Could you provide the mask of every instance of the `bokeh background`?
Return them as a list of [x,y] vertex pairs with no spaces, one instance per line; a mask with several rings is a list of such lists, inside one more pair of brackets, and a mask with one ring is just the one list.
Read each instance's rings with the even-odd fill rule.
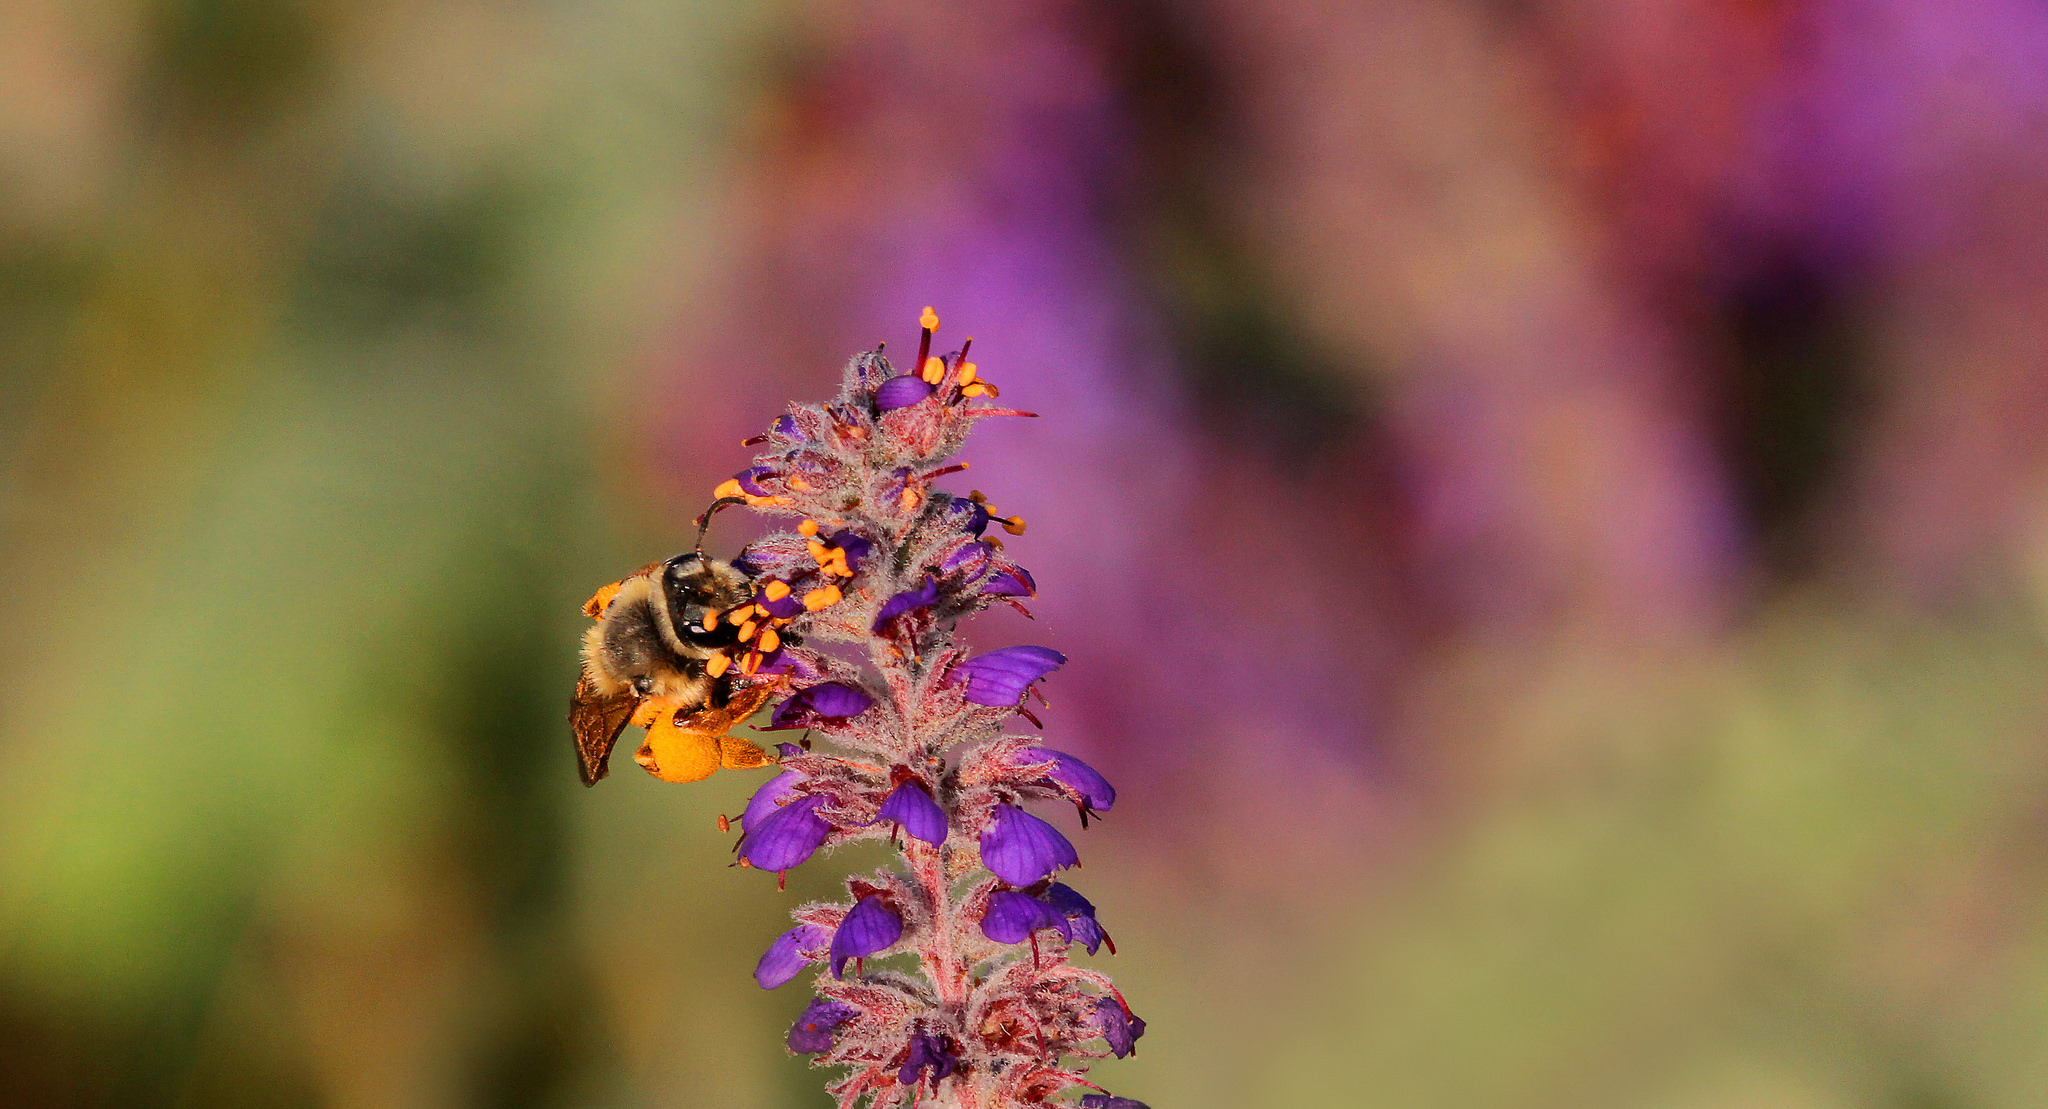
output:
[[[598,583],[687,545],[688,522],[784,402],[825,397],[853,350],[909,342],[926,303],[1034,421],[1003,421],[969,444],[975,485],[1032,525],[1011,547],[1039,576],[1038,622],[988,616],[973,636],[1063,649],[1047,735],[1110,773],[1124,802],[1082,840],[1082,876],[1124,953],[1102,958],[1152,1025],[1138,1055],[1095,1074],[1152,1105],[1535,1109],[2018,1109],[2048,1097],[2048,9],[2033,0],[988,0],[979,4],[776,0],[9,0],[0,10],[0,1105],[133,1107],[825,1106],[820,1079],[780,1046],[800,988],[762,994],[747,973],[788,906],[863,859],[813,861],[783,894],[729,860],[715,814],[737,811],[758,775],[667,787],[626,766],[595,791],[577,786],[563,718],[584,598]],[[713,547],[737,548],[747,525],[727,513]]]

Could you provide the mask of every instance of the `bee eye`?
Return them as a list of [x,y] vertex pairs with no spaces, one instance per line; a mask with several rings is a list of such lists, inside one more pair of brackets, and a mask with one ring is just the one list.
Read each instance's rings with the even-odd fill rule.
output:
[[634,679],[633,686],[636,692],[644,696],[652,691],[653,686],[653,682],[651,678],[646,676],[641,676]]

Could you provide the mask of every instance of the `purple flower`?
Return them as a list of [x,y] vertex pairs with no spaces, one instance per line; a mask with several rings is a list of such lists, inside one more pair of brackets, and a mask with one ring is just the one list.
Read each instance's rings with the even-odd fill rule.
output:
[[891,621],[907,612],[931,606],[940,599],[940,592],[933,578],[927,574],[922,585],[915,589],[897,593],[884,603],[873,623],[872,630],[879,632]]
[[993,518],[982,503],[968,498],[955,497],[949,507],[949,511],[964,531],[978,537],[983,534]]
[[849,912],[834,935],[830,949],[831,970],[835,977],[843,977],[844,964],[850,959],[866,957],[894,945],[901,937],[903,930],[902,918],[880,896],[870,895],[859,900]]
[[765,609],[774,617],[785,620],[791,619],[805,611],[800,597],[795,592],[788,592],[778,599],[771,600],[758,590],[753,602]]
[[870,540],[848,529],[840,529],[827,538],[828,543],[844,552],[847,567],[850,572],[858,572],[861,562],[874,546]]
[[754,867],[767,871],[784,871],[799,865],[818,849],[832,829],[815,811],[827,800],[821,795],[812,794],[782,806],[762,819],[756,829],[747,832],[740,844],[739,858]]
[[941,568],[949,572],[957,569],[971,561],[986,560],[994,549],[986,542],[976,541],[965,544],[949,553],[942,561]]
[[805,949],[816,951],[825,945],[829,937],[825,930],[814,925],[804,924],[783,933],[772,942],[757,964],[755,978],[762,989],[773,989],[790,981],[803,971],[818,956],[804,954]]
[[1017,646],[994,650],[969,659],[954,668],[954,675],[966,681],[965,700],[992,707],[1015,707],[1030,685],[1066,662],[1066,656],[1052,649],[1040,646]]
[[1132,1099],[1103,1094],[1088,1094],[1081,1097],[1078,1103],[1079,1109],[1150,1109],[1146,1104]]
[[1020,566],[995,573],[982,584],[982,592],[990,595],[1035,597],[1037,593],[1034,578]]
[[825,1052],[832,1047],[832,1032],[840,1025],[858,1015],[859,1010],[847,1004],[815,997],[793,1024],[787,1038],[788,1047],[793,1052],[801,1054],[813,1054]]
[[1133,1014],[1116,998],[1104,997],[1097,1000],[1091,1020],[1101,1032],[1116,1057],[1122,1058],[1135,1052],[1135,1041],[1145,1033],[1145,1022]]
[[800,785],[807,776],[797,771],[787,770],[776,775],[763,784],[751,797],[741,818],[742,832],[758,830],[771,814],[777,811],[786,803],[799,795]]
[[944,1039],[919,1029],[913,1032],[906,1060],[898,1075],[899,1085],[916,1085],[923,1076],[922,1071],[929,1069],[934,1084],[952,1073],[957,1068],[957,1059]]
[[777,476],[774,471],[764,466],[757,465],[740,472],[733,479],[741,490],[752,496],[770,496],[769,491],[757,483],[762,477],[772,477]]
[[885,412],[911,406],[931,396],[935,387],[915,375],[900,375],[884,381],[875,394],[876,411]]
[[923,785],[915,781],[904,781],[895,788],[880,807],[877,820],[899,824],[912,836],[934,846],[943,844],[948,832],[947,816]]
[[[1102,943],[1108,940],[1107,934],[1096,919],[1094,906],[1083,896],[1063,883],[1053,882],[1041,896],[1045,904],[1070,925],[1070,941],[1083,944],[1091,955],[1095,954]],[[1116,951],[1111,941],[1111,952]]]
[[805,437],[800,433],[793,415],[789,414],[784,414],[777,419],[772,426],[772,431],[783,436],[801,440]]
[[1020,752],[1020,758],[1049,761],[1054,765],[1046,774],[1046,778],[1067,788],[1077,797],[1085,810],[1094,812],[1107,811],[1113,807],[1116,797],[1116,790],[1100,773],[1078,758],[1049,748],[1033,747]]
[[767,731],[816,726],[820,721],[849,719],[873,707],[874,700],[870,695],[850,685],[840,682],[826,682],[804,688],[787,697],[775,710]]
[[1078,855],[1071,843],[1053,826],[1013,805],[998,804],[980,838],[980,849],[984,865],[1001,879],[1014,886],[1028,886],[1045,878],[1057,869],[1079,865]]
[[1038,929],[1052,928],[1071,941],[1072,933],[1066,917],[1047,903],[1020,891],[1002,890],[990,894],[981,925],[982,931],[991,940],[1001,943],[1023,943]]

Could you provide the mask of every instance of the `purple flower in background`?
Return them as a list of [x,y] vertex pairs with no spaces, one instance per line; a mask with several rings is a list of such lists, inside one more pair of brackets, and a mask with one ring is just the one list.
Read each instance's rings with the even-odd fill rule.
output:
[[941,595],[935,580],[928,575],[920,587],[895,594],[880,609],[872,625],[874,631],[879,632],[891,621],[908,612],[929,607],[937,603]]
[[1122,1058],[1134,1053],[1136,1040],[1144,1034],[1145,1022],[1133,1014],[1116,998],[1104,997],[1097,1000],[1091,1019],[1102,1035],[1116,1057]]
[[997,876],[1013,886],[1028,886],[1045,878],[1058,869],[1080,865],[1078,855],[1071,843],[1052,825],[1013,805],[1005,803],[996,806],[980,838],[980,848],[984,866]]
[[1066,656],[1050,648],[1029,645],[997,649],[969,659],[954,668],[953,675],[966,682],[965,700],[992,707],[1015,707],[1029,686],[1066,662]]
[[914,375],[903,375],[889,378],[875,392],[876,410],[883,412],[908,407],[929,398],[934,393],[934,386]]
[[850,1005],[821,998],[814,998],[793,1024],[788,1034],[787,1045],[792,1052],[800,1054],[815,1054],[827,1051],[832,1047],[832,1032],[838,1027],[859,1014],[859,1010]]
[[830,949],[831,970],[834,976],[842,978],[845,963],[850,959],[866,957],[894,945],[903,935],[902,917],[879,896],[870,895],[858,901],[842,922],[833,937]]
[[1132,1099],[1103,1094],[1088,1094],[1081,1097],[1078,1103],[1079,1109],[1150,1109],[1146,1104]]
[[1116,797],[1116,790],[1102,775],[1077,757],[1045,747],[1031,747],[1020,753],[1023,758],[1048,760],[1054,765],[1046,774],[1046,778],[1067,788],[1079,799],[1084,811],[1093,812],[1107,811],[1113,807]]
[[823,796],[812,794],[782,806],[764,818],[757,829],[746,832],[739,848],[739,858],[755,868],[777,872],[793,868],[809,858],[818,848],[831,831],[831,826],[815,812],[826,801]]
[[755,978],[762,989],[774,989],[793,979],[818,957],[804,954],[805,948],[815,951],[824,947],[829,939],[828,931],[815,925],[803,924],[784,932],[774,940],[756,965]]
[[982,932],[991,940],[1001,943],[1020,943],[1029,939],[1032,933],[1045,928],[1055,929],[1065,938],[1072,939],[1072,932],[1067,918],[1047,903],[1020,891],[1000,890],[990,894],[981,924]]
[[948,824],[946,815],[921,783],[914,781],[904,781],[895,788],[879,809],[877,820],[898,824],[912,836],[934,846],[943,843],[947,836]]
[[873,706],[875,700],[866,693],[843,682],[825,682],[798,690],[783,701],[773,713],[768,730],[783,730],[817,726],[819,722],[845,720],[858,715]]
[[957,1058],[945,1040],[919,1028],[912,1034],[907,1059],[898,1073],[898,1082],[902,1085],[916,1085],[923,1076],[922,1072],[928,1069],[934,1083],[953,1073],[957,1065]]

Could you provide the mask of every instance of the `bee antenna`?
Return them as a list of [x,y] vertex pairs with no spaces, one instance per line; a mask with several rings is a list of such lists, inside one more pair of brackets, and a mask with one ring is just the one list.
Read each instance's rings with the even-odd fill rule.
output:
[[746,503],[744,499],[739,497],[721,497],[696,518],[697,532],[695,547],[695,553],[701,563],[707,561],[703,551],[703,541],[713,515],[724,507]]

